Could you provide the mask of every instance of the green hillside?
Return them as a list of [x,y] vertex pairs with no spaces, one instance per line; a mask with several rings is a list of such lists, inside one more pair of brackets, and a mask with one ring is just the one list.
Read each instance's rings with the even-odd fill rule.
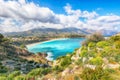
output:
[[[0,75],[0,80],[120,80],[120,77],[117,75],[120,75],[120,35],[117,35],[119,34],[110,37],[104,38],[101,34],[97,33],[90,35],[86,37],[86,39],[83,43],[81,48],[76,49],[72,54],[67,54],[66,56],[62,56],[57,59],[58,60],[53,61],[53,63],[51,67],[43,68],[37,68],[32,70],[28,73],[27,74],[23,74],[18,71],[15,71],[7,75],[5,73]],[[6,68],[5,66],[4,68]]]
[[[49,67],[49,66],[48,62],[45,58],[46,55],[41,53],[34,54],[29,52],[25,49],[24,48],[20,48],[14,45],[12,45],[10,40],[6,38],[1,34],[0,35],[0,76],[2,75],[6,75],[6,77],[9,73],[10,74],[15,71],[19,71],[20,73],[25,74],[31,71],[32,69],[37,68],[44,68]],[[0,80],[2,80],[1,77]]]

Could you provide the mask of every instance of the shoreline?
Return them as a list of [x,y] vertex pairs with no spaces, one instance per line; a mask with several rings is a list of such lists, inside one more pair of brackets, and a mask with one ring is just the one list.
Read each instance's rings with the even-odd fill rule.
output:
[[[26,45],[27,49],[29,47],[35,46],[35,45],[44,43],[52,41],[59,40],[69,39],[71,38],[54,38],[52,39],[43,41],[32,43]],[[108,39],[110,37],[105,37],[103,38]]]
[[57,39],[52,39],[44,41],[38,42],[33,43],[29,44],[26,45],[27,48],[30,47],[34,46],[38,44],[40,44],[52,41],[59,40],[70,39],[68,38],[55,38]]

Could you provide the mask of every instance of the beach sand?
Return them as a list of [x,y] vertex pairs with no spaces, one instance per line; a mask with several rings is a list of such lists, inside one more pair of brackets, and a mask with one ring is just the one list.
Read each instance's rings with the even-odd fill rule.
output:
[[30,47],[35,46],[35,45],[44,43],[53,41],[57,40],[61,40],[68,39],[70,38],[55,38],[57,39],[53,39],[45,41],[38,42],[26,45],[28,47]]

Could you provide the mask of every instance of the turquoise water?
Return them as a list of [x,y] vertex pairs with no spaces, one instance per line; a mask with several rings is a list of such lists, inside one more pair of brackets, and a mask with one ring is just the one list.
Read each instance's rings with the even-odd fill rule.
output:
[[41,52],[49,54],[48,55],[46,58],[49,60],[55,60],[57,57],[65,55],[68,53],[70,53],[74,51],[75,49],[80,47],[81,46],[81,42],[85,39],[83,38],[67,38],[65,39],[61,39],[49,41],[37,44],[33,46],[28,47],[28,50],[31,52],[35,52],[33,53]]

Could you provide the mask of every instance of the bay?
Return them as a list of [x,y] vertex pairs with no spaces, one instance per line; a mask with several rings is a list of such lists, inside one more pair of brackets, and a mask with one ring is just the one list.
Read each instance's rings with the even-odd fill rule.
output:
[[30,52],[37,53],[38,52],[47,53],[48,55],[46,58],[49,60],[54,60],[59,57],[62,56],[66,55],[67,53],[71,53],[77,48],[81,47],[82,40],[83,41],[86,39],[82,38],[62,38],[60,39],[47,41],[33,45],[34,46],[29,46],[27,47]]

